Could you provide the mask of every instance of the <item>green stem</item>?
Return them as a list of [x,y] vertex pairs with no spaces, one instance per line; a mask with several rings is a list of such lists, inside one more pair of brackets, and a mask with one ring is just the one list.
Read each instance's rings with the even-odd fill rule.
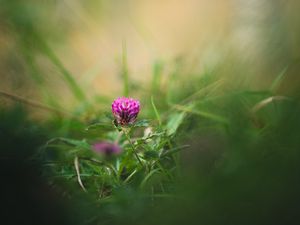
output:
[[143,166],[144,166],[140,158],[137,153],[134,145],[131,140],[129,135],[128,134],[129,132],[127,130],[123,129],[122,130],[131,146],[132,151],[135,156],[143,168]]

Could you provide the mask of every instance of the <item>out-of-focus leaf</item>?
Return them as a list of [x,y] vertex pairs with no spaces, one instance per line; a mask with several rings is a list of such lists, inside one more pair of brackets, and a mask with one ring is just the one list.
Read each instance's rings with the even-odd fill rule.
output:
[[112,124],[101,122],[97,123],[95,123],[88,126],[87,126],[85,130],[95,129],[101,127],[99,128],[103,127],[107,127],[112,126]]
[[275,91],[280,85],[282,81],[285,76],[288,69],[288,66],[286,66],[278,75],[274,80],[271,85],[270,89],[271,91]]
[[178,128],[181,124],[183,121],[186,114],[185,112],[180,112],[182,113],[175,113],[172,115],[171,115],[166,127],[167,131],[167,135],[171,136],[171,135],[175,134]]
[[57,140],[60,141],[64,142],[70,145],[76,146],[76,147],[88,150],[92,149],[91,148],[90,146],[85,139],[81,140],[78,140],[66,138],[59,137],[61,138],[56,138],[49,141],[48,140],[47,147],[48,145],[48,144]]
[[143,119],[144,120],[140,120],[136,122],[133,126],[134,127],[148,127],[149,125],[149,120]]
[[140,185],[141,188],[143,188],[149,179],[156,173],[161,169],[158,169],[160,168],[156,169],[153,170],[149,173],[147,175],[143,180]]
[[154,102],[153,96],[151,96],[151,103],[154,111],[159,124],[159,126],[161,126],[161,122],[160,115]]
[[213,113],[200,110],[192,109],[194,108],[193,105],[188,106],[174,105],[175,108],[183,112],[189,113],[201,116],[208,119],[213,120],[217,122],[218,122],[222,123],[227,124],[229,123],[227,119],[221,116],[214,114]]
[[157,159],[159,156],[158,152],[154,150],[148,150],[150,151],[146,151],[144,154],[144,158],[147,159]]
[[184,149],[185,148],[189,147],[189,145],[182,145],[184,146],[180,146],[175,148],[170,149],[162,154],[161,157],[167,157],[165,156],[171,155]]
[[135,169],[124,181],[124,183],[128,183],[131,178],[136,174],[138,170]]
[[113,120],[114,118],[111,112],[104,112],[104,116],[110,120]]

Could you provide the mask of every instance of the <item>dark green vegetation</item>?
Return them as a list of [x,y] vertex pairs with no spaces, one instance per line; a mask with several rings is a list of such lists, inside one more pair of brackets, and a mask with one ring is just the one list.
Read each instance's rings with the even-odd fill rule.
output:
[[[0,123],[1,219],[0,224],[154,224],[231,224],[235,225],[254,224],[299,224],[300,180],[300,124],[299,85],[290,76],[297,73],[297,61],[284,66],[270,83],[259,77],[251,87],[241,75],[249,70],[236,59],[228,59],[213,69],[202,72],[185,70],[184,60],[177,59],[171,62],[167,85],[163,80],[165,63],[159,61],[153,64],[153,77],[148,86],[132,83],[128,69],[125,44],[123,48],[121,71],[123,88],[118,94],[139,97],[142,107],[137,123],[131,128],[130,139],[114,126],[110,109],[111,103],[116,96],[87,96],[88,90],[75,79],[48,44],[47,38],[62,39],[54,32],[48,38],[46,28],[39,26],[40,11],[33,5],[26,5],[19,1],[0,1],[5,7],[1,8],[3,24],[20,52],[17,58],[22,62],[15,79],[26,81],[22,72],[31,78],[27,85],[35,90],[42,98],[40,103],[1,91]],[[44,57],[60,76],[53,76],[53,81],[62,81],[76,106],[66,111],[62,103],[43,74],[47,72],[38,62],[39,55]],[[123,148],[122,155],[107,158],[92,152],[91,144],[102,140],[116,142]],[[42,120],[30,117],[34,110],[45,112],[46,116]],[[263,80],[268,84],[261,88],[256,87]],[[287,87],[293,82],[293,90]]]
[[[1,171],[4,176],[2,191],[8,203],[5,208],[12,211],[11,216],[21,213],[25,221],[36,221],[50,224],[54,223],[87,224],[183,224],[295,224],[298,220],[299,184],[299,144],[300,106],[296,96],[284,97],[273,97],[271,92],[234,91],[224,94],[214,93],[202,86],[201,91],[188,97],[182,97],[183,101],[169,105],[160,101],[162,109],[166,107],[165,113],[149,99],[143,99],[144,106],[140,120],[147,114],[150,121],[137,123],[140,127],[133,127],[134,147],[142,159],[142,167],[132,153],[132,147],[122,135],[119,142],[125,152],[116,158],[104,159],[92,152],[90,145],[97,140],[115,140],[119,133],[112,124],[110,119],[100,112],[93,123],[88,123],[66,118],[55,117],[46,123],[29,122],[20,110],[3,111],[1,115]],[[153,130],[152,137],[143,137],[144,126],[148,127],[150,123]],[[213,82],[205,85],[210,88],[218,83]],[[79,165],[80,172],[76,172],[74,163]],[[79,185],[78,176],[84,186]],[[33,205],[31,210],[27,204]]]

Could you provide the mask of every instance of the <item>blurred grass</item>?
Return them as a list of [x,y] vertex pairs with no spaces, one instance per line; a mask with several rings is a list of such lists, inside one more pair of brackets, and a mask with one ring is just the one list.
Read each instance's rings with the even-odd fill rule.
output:
[[[71,209],[87,211],[76,222],[110,224],[179,224],[184,223],[201,224],[294,224],[298,221],[299,179],[298,171],[299,167],[299,130],[300,121],[298,116],[300,112],[298,96],[291,96],[277,100],[272,94],[274,84],[268,90],[256,92],[237,87],[225,93],[220,89],[216,91],[214,83],[220,79],[215,75],[210,81],[204,74],[194,85],[194,91],[189,87],[185,90],[179,85],[181,92],[176,93],[178,100],[172,99],[173,103],[169,105],[162,99],[165,108],[170,109],[164,113],[164,117],[157,116],[159,111],[152,98],[142,99],[144,113],[162,124],[167,124],[170,134],[175,135],[175,143],[187,143],[190,147],[181,151],[180,163],[182,169],[180,177],[174,185],[167,187],[166,193],[149,195],[139,189],[132,183],[113,189],[111,197],[101,199],[99,206],[96,199],[85,199],[89,195],[93,195],[101,183],[89,183],[89,178],[95,171],[102,172],[97,168],[80,160],[81,178],[85,185],[89,187],[89,194],[79,201],[90,202],[90,206],[83,208],[77,205]],[[82,152],[81,143],[86,145],[85,138],[94,138],[105,137],[108,131],[100,125],[96,130],[84,131],[88,121],[57,117],[45,124],[36,124],[37,128],[45,126],[48,130],[45,134],[44,141],[51,137],[64,136],[69,144],[79,147],[69,149],[60,145],[56,145],[64,152],[70,154],[70,158],[57,167],[58,171],[40,170],[47,171],[47,179],[53,180],[53,185],[61,188],[75,199],[80,190],[77,186],[75,170],[69,171],[67,165],[72,161],[72,154],[76,153],[81,157],[88,157],[88,153]],[[156,183],[160,178],[155,175],[158,170],[153,170],[145,178],[138,174],[133,174],[141,179],[141,187],[147,189]],[[19,153],[18,147],[3,143],[8,148],[16,149],[15,156],[8,156],[13,160]],[[55,145],[51,145],[49,159],[60,153],[54,151]],[[22,115],[16,111],[7,121],[15,121],[15,116]],[[39,143],[35,147],[21,146],[34,152],[39,147]],[[1,129],[11,129],[15,133],[17,124],[12,127],[9,125]],[[68,181],[67,185],[59,183],[66,177]],[[73,141],[69,138],[83,139],[83,142]],[[104,178],[109,183],[114,182],[111,177]],[[91,222],[87,219],[86,215],[92,215]],[[56,173],[62,173],[60,177],[54,178]],[[5,133],[14,140],[9,131]],[[280,81],[275,80],[276,85],[280,85]],[[269,103],[261,103],[273,98]],[[102,187],[104,192],[108,188]],[[35,140],[35,131],[32,136]],[[39,162],[43,164],[42,157]],[[62,128],[67,125],[67,130]],[[27,153],[31,157],[33,153]],[[95,190],[90,189],[94,186]]]

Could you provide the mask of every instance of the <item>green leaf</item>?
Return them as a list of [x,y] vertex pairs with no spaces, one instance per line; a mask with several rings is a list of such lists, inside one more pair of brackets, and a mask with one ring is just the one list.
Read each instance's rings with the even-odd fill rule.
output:
[[161,169],[159,168],[152,170],[151,172],[147,174],[147,175],[143,180],[140,185],[141,188],[143,188],[149,179],[156,173]]
[[185,106],[178,105],[174,105],[174,106],[176,109],[181,111],[187,113],[198,115],[214,121],[222,123],[227,124],[229,123],[227,119],[221,116],[208,112],[200,110],[196,110],[192,108],[194,107],[193,105]]
[[191,110],[190,113],[198,115],[221,123],[227,124],[229,123],[228,120],[221,116],[208,112],[196,110]]
[[157,159],[159,156],[158,152],[154,150],[151,150],[144,152],[144,158],[147,159]]
[[134,127],[148,127],[149,125],[149,120],[143,119],[144,120],[140,120],[136,122],[135,123],[133,126]]
[[272,92],[276,90],[280,85],[284,77],[285,76],[288,69],[288,66],[286,66],[278,75],[274,80],[271,85],[270,89]]
[[161,121],[159,113],[156,106],[154,102],[153,96],[151,96],[151,103],[155,113],[157,119],[159,124],[160,127],[161,125]]
[[171,115],[166,127],[167,131],[167,135],[170,136],[176,133],[177,130],[179,126],[180,126],[184,119],[186,114],[185,112],[180,112],[182,113],[175,113],[172,115]]
[[128,183],[128,182],[138,171],[136,168],[124,181],[124,183]]
[[104,116],[110,120],[110,121],[114,120],[114,118],[111,112],[104,112]]
[[92,124],[88,126],[87,126],[85,130],[95,129],[101,127],[110,127],[113,125],[110,123],[111,124],[107,123],[100,122]]
[[56,140],[61,141],[73,146],[77,146],[76,147],[84,149],[89,150],[91,149],[90,145],[87,143],[85,139],[81,140],[78,140],[66,138],[63,138],[59,137],[61,138],[56,138],[49,141],[48,140],[47,147],[49,143],[56,141]]
[[161,157],[165,157],[171,155],[184,149],[185,148],[189,147],[189,145],[184,145],[182,146],[181,146],[170,149],[162,154]]

